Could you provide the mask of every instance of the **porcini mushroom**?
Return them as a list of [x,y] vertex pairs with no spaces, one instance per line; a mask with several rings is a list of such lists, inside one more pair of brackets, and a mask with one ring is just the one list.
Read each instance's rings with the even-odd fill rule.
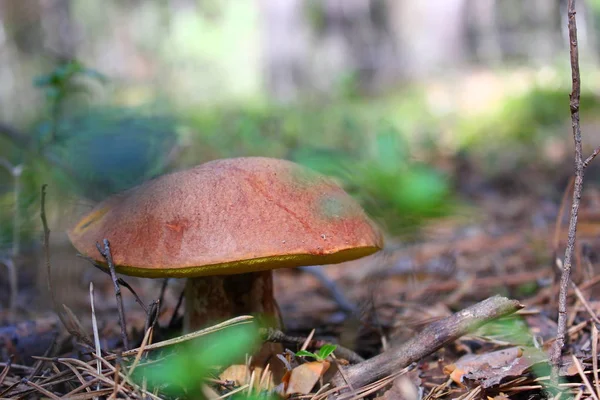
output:
[[332,180],[290,161],[269,158],[249,157],[217,160],[186,170],[162,176],[101,202],[68,232],[71,241],[77,250],[103,266],[105,262],[95,246],[105,238],[111,242],[112,254],[117,272],[127,275],[156,278],[163,277],[186,278],[184,330],[188,332],[229,317],[245,314],[278,315],[273,295],[272,270],[277,268],[331,264],[359,258],[377,252],[383,245],[382,235],[360,206]]

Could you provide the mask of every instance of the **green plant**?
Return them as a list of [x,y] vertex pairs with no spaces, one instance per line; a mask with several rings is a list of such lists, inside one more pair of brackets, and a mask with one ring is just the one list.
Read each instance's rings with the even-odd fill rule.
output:
[[192,343],[180,346],[168,357],[161,356],[160,358],[137,367],[133,374],[133,381],[140,383],[146,381],[149,388],[157,389],[163,393],[180,394],[185,391],[192,399],[200,396],[201,385],[204,381],[216,368],[227,366],[237,361],[243,360],[245,354],[251,353],[259,342],[259,332],[254,325],[249,324],[228,328],[210,336],[196,339]]
[[360,201],[370,215],[376,219],[389,232],[396,235],[412,235],[426,220],[446,216],[452,211],[454,203],[448,179],[439,171],[427,164],[411,161],[407,142],[398,131],[389,125],[382,124],[367,150],[354,156],[337,151],[322,149],[302,149],[294,154],[295,160],[323,173],[339,178],[347,190]]
[[434,123],[418,98],[404,97],[400,100],[392,99],[364,102],[341,102],[320,106],[297,105],[293,107],[268,106],[245,108],[208,109],[190,116],[188,122],[194,133],[190,147],[179,161],[181,167],[216,158],[242,156],[267,156],[291,159],[323,173],[337,178],[347,191],[361,202],[369,214],[375,218],[392,234],[412,234],[428,219],[447,215],[453,208],[452,191],[447,176],[426,163],[415,161],[411,156],[417,140],[423,141],[424,133],[434,131]]
[[71,60],[61,64],[48,74],[37,77],[34,81],[34,85],[44,91],[49,112],[48,117],[44,123],[39,126],[36,137],[37,145],[42,148],[46,145],[53,143],[56,138],[58,125],[62,116],[64,106],[66,101],[76,94],[89,94],[89,83],[83,82],[81,78],[88,78],[103,83],[107,81],[106,77],[93,69],[85,67],[82,63],[77,60]]
[[[569,108],[564,106],[569,97],[569,89],[565,87],[547,87],[538,85],[519,94],[508,96],[492,109],[486,112],[460,119],[456,127],[460,140],[459,147],[481,159],[484,172],[493,174],[497,171],[514,171],[532,163],[532,157],[545,158],[540,148],[551,138],[563,135],[570,122]],[[592,92],[582,93],[581,104],[581,113],[588,116],[587,120],[593,120],[600,107],[597,96]]]
[[315,353],[304,350],[301,350],[295,353],[296,356],[303,357],[308,357],[313,358],[317,361],[323,361],[327,359],[335,350],[338,346],[331,344],[325,344]]

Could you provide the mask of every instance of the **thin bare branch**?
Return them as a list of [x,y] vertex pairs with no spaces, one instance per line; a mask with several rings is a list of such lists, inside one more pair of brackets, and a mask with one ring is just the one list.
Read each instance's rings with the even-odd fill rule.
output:
[[567,320],[567,294],[570,282],[570,276],[575,246],[578,215],[583,186],[584,168],[584,163],[582,155],[582,140],[579,111],[581,86],[580,81],[579,59],[575,4],[575,0],[568,0],[568,25],[570,49],[570,58],[572,81],[572,90],[570,96],[570,107],[573,137],[575,148],[575,175],[567,243],[560,282],[560,289],[558,303],[558,323],[556,340],[551,352],[551,360],[553,367],[552,375],[555,381],[557,380],[561,357],[565,341]]
[[583,165],[584,169],[588,167],[588,166],[593,160],[600,152],[600,146],[598,147],[596,147],[591,155],[584,161]]
[[109,267],[111,277],[113,282],[117,304],[118,313],[121,330],[123,345],[126,351],[130,348],[127,334],[126,321],[124,313],[123,305],[122,296],[112,257],[110,246],[108,239],[103,239],[104,249],[97,243],[96,245],[98,250],[106,260]]
[[345,377],[338,373],[332,380],[333,386],[342,387],[346,385],[356,387],[362,387],[370,383],[387,376],[434,352],[443,346],[495,319],[515,312],[523,307],[519,302],[498,296],[494,296],[443,319],[429,325],[417,335],[401,345],[390,349],[368,360],[344,369]]

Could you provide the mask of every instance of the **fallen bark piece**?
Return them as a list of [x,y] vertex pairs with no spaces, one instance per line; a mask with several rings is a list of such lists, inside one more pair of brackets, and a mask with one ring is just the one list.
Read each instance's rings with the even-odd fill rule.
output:
[[381,354],[358,364],[343,369],[343,373],[338,372],[331,381],[334,386],[339,387],[347,386],[351,389],[356,389],[385,377],[436,351],[445,345],[497,318],[511,314],[524,307],[518,301],[499,296],[494,296],[443,319],[429,325],[422,331],[411,339],[399,346],[393,347]]

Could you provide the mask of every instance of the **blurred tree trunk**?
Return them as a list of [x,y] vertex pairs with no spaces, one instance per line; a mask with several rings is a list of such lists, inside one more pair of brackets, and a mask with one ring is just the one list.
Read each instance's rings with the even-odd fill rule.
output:
[[[364,93],[379,92],[407,79],[421,79],[441,72],[458,71],[475,63],[491,66],[515,62],[524,65],[531,63],[547,65],[554,62],[555,56],[566,48],[566,14],[563,9],[565,0],[344,0],[261,0],[264,66],[267,90],[276,99],[290,101],[304,94],[346,94],[354,90]],[[582,0],[578,5],[582,46],[595,44],[593,21],[586,3]]]
[[72,60],[76,55],[77,40],[78,36],[76,30],[71,11],[72,0],[41,0],[43,11],[41,19],[44,37],[44,46],[47,51],[60,61]]
[[325,0],[321,1],[299,0],[262,0],[260,4],[262,17],[264,66],[267,89],[272,96],[282,101],[289,101],[302,94],[338,92],[355,89],[368,92],[383,86],[390,76],[394,76],[398,65],[396,39],[389,28],[386,3],[381,0]]
[[283,101],[289,101],[303,94],[319,93],[350,94],[354,91],[365,93],[379,92],[408,76],[421,75],[432,72],[435,68],[459,65],[464,58],[465,40],[462,21],[465,0],[431,0],[426,2],[387,0],[262,0],[260,4],[262,17],[264,65],[266,86],[271,96]]
[[305,80],[301,75],[306,63],[305,59],[308,55],[308,30],[303,21],[301,10],[302,0],[261,0],[260,4],[262,19],[261,27],[263,31],[263,50],[265,62],[264,68],[265,84],[268,91],[274,98],[286,102],[296,97]]
[[11,99],[11,101],[5,101],[0,108],[0,119],[5,122],[16,123],[14,116],[17,115],[25,121],[24,110],[35,114],[36,101],[35,103],[36,94],[28,77],[31,72],[32,66],[26,61],[35,57],[42,49],[41,8],[38,0],[22,0],[18,1],[0,1],[0,83],[0,99]]
[[467,0],[446,0],[406,1],[386,0],[390,10],[388,16],[394,29],[394,35],[400,44],[402,69],[400,76],[416,77],[421,78],[441,71],[454,70],[462,67],[467,59],[464,11],[467,4]]
[[0,16],[2,20],[3,29],[7,42],[13,44],[21,53],[32,54],[41,50],[43,41],[43,31],[41,25],[42,8],[39,0],[21,0],[19,1],[4,1],[0,2]]

